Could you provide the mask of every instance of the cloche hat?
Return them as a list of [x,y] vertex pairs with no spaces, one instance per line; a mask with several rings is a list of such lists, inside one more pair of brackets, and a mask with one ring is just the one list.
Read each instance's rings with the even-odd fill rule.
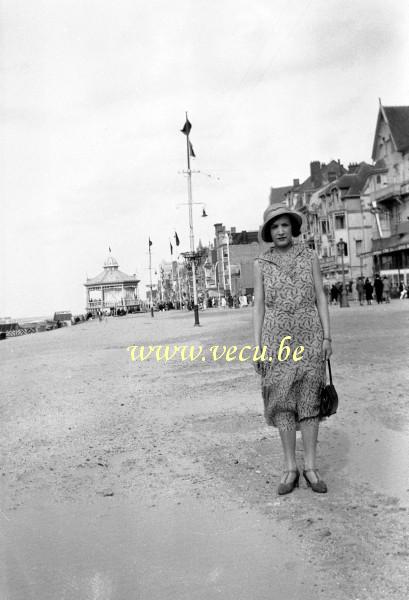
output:
[[261,239],[265,242],[272,243],[270,228],[271,222],[276,218],[280,216],[286,215],[290,218],[292,226],[292,233],[293,237],[299,237],[302,223],[302,215],[296,211],[287,207],[285,204],[275,204],[268,206],[263,215],[263,224],[261,228],[260,235]]

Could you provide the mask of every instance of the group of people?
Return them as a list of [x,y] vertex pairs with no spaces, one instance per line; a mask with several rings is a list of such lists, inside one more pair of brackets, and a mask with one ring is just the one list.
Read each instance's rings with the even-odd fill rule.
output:
[[378,305],[383,302],[390,303],[391,285],[389,278],[385,276],[382,279],[379,274],[376,274],[373,285],[368,278],[359,277],[356,286],[359,301],[362,306],[364,303],[364,296],[368,305],[372,304],[374,291]]
[[[246,295],[243,294],[239,295],[233,295],[235,296],[228,295],[227,298],[223,296],[220,300],[220,306],[223,308],[241,308],[246,307],[253,304],[253,296],[249,294],[250,295]],[[215,304],[217,307],[217,302]]]
[[[365,302],[370,306],[375,297],[377,303],[379,304],[383,302],[390,303],[391,295],[391,284],[390,279],[386,276],[382,277],[377,273],[372,283],[368,277],[358,277],[355,286],[355,291],[353,282],[349,281],[346,285],[346,292],[348,295],[352,295],[356,292],[355,299],[360,302],[361,307]],[[343,286],[341,282],[333,283],[329,291],[328,286],[324,286],[328,294],[328,300],[330,304],[336,304],[341,301]],[[401,290],[399,291],[402,298]]]

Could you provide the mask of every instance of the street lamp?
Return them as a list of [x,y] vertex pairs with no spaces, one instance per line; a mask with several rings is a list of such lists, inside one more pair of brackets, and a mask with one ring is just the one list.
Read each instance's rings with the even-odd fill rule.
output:
[[219,273],[217,273],[217,270],[219,266],[220,262],[221,261],[216,261],[215,266],[215,279],[217,283],[218,301],[218,307],[220,308],[221,297],[220,290],[220,280],[219,282],[220,274],[220,270],[219,268]]
[[341,308],[344,307],[349,307],[349,305],[348,301],[345,281],[344,262],[345,247],[345,243],[341,237],[339,241],[337,244],[338,254],[341,254],[342,270],[342,279],[341,304]]
[[[232,295],[232,289],[231,272],[230,257],[229,244],[230,246],[229,234],[226,232],[224,239],[224,243],[226,244],[227,248],[228,269],[229,281],[229,287],[230,295]],[[224,269],[224,264],[223,267]]]

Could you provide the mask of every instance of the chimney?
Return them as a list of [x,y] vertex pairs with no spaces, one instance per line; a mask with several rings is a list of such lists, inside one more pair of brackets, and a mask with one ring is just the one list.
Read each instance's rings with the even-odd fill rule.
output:
[[359,164],[357,163],[351,163],[348,165],[348,169],[349,173],[356,173],[359,167]]
[[293,179],[293,187],[298,187],[300,184],[298,177],[297,179]]
[[322,183],[322,179],[321,166],[319,161],[312,161],[310,164],[310,168],[311,180],[314,188],[318,188],[321,187]]

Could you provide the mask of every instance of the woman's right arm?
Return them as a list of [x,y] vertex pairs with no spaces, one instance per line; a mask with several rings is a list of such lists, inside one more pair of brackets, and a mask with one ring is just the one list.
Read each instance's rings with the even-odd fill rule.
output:
[[254,300],[253,321],[254,337],[255,345],[261,348],[261,335],[264,318],[265,307],[264,300],[264,286],[263,279],[258,260],[257,258],[254,263]]

